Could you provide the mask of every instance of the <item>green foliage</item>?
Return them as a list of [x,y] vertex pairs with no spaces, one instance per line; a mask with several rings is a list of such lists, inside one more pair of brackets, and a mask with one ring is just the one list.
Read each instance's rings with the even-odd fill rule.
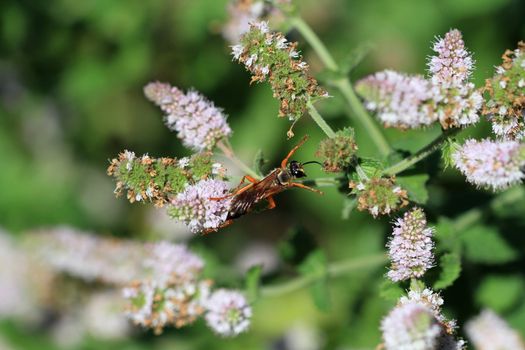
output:
[[405,176],[400,176],[396,178],[396,182],[404,189],[408,192],[408,198],[412,201],[419,204],[425,204],[428,200],[428,192],[426,186],[426,184],[429,179],[429,175],[425,174],[421,174],[417,175]]
[[491,309],[498,313],[503,313],[510,310],[512,308],[519,302],[523,302],[523,294],[524,282],[522,277],[518,275],[507,275],[503,276],[499,275],[489,275],[483,279],[483,280],[479,286],[476,295],[476,302],[483,306]]
[[398,283],[394,283],[388,279],[386,279],[380,284],[379,289],[379,295],[386,300],[394,302],[397,302],[401,296],[405,295],[405,293]]
[[460,238],[465,250],[464,254],[466,259],[472,262],[490,264],[503,264],[514,260],[517,258],[518,254],[514,248],[507,243],[496,229],[488,226],[476,225],[466,229],[460,234]]
[[259,291],[262,268],[259,264],[256,266],[252,266],[247,272],[245,278],[245,288],[247,297],[249,302],[253,302],[257,300],[259,296]]
[[322,311],[328,311],[331,306],[329,292],[327,282],[327,264],[326,257],[320,249],[311,253],[299,267],[299,271],[302,276],[315,280],[309,289],[315,305]]
[[434,284],[434,289],[444,289],[450,286],[459,278],[461,271],[461,258],[458,252],[451,253],[447,253],[441,256],[439,261],[440,273],[438,279]]

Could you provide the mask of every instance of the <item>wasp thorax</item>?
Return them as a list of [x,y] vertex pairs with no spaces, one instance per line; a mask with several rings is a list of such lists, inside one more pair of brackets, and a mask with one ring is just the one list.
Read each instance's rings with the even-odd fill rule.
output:
[[286,185],[290,182],[291,176],[289,171],[287,170],[282,170],[277,173],[277,178],[280,184],[282,185]]

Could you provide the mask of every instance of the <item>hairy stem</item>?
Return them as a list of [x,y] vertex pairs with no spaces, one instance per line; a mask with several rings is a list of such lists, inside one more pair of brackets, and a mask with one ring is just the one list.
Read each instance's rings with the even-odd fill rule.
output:
[[413,165],[424,159],[429,156],[436,151],[440,149],[444,142],[446,142],[448,138],[459,132],[462,129],[452,129],[444,132],[426,146],[414,154],[389,167],[383,171],[383,175],[396,175],[409,168]]
[[[352,87],[348,78],[342,78],[334,83],[336,87],[343,95],[351,110],[353,115],[366,129],[379,152],[385,157],[392,151],[388,142],[377,125],[366,111],[356,95]],[[290,18],[290,22],[293,27],[297,29],[314,50],[327,68],[333,71],[338,71],[339,67],[323,43],[307,23],[301,17],[295,16]]]
[[308,101],[307,106],[308,111],[311,117],[328,137],[331,138],[335,137],[335,133],[332,128],[328,125],[324,119],[310,101]]
[[266,297],[276,297],[296,291],[309,286],[315,282],[326,277],[331,278],[338,277],[352,272],[363,271],[363,269],[368,269],[380,267],[387,262],[387,258],[385,254],[378,254],[370,256],[355,258],[332,263],[328,265],[326,274],[309,275],[297,277],[289,281],[261,288],[261,296]]
[[257,179],[259,178],[259,175],[252,169],[238,158],[235,154],[233,150],[230,145],[222,141],[217,142],[217,146],[221,151],[225,157],[233,162],[236,166],[247,174]]

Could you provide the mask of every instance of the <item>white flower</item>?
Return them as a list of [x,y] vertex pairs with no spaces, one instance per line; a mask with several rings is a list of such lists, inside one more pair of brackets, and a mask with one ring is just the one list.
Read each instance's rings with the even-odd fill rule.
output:
[[232,337],[244,332],[249,328],[252,311],[244,296],[239,292],[231,290],[219,289],[212,294],[210,298],[206,302],[206,313],[205,318],[208,326],[218,334],[227,337]]

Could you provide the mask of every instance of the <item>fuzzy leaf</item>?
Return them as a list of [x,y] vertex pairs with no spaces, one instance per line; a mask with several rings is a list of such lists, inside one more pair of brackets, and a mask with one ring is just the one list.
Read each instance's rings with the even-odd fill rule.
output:
[[384,166],[382,162],[376,159],[372,158],[363,158],[361,159],[360,160],[360,165],[362,169],[368,177],[375,177],[380,173],[381,173],[384,168]]
[[261,149],[259,149],[256,154],[253,163],[253,168],[256,173],[262,177],[264,176],[262,170],[262,168],[266,162],[263,152]]
[[262,269],[261,265],[257,265],[251,267],[247,272],[245,278],[245,287],[247,296],[249,301],[253,302],[257,300],[259,296],[259,292],[260,280]]
[[465,249],[465,257],[470,261],[478,263],[495,264],[500,264],[509,262],[517,258],[517,252],[504,240],[496,229],[489,227],[477,225],[461,233],[460,237]]
[[343,206],[341,214],[342,219],[344,220],[348,220],[350,216],[350,215],[355,208],[357,204],[357,202],[355,198],[350,198],[346,197],[343,202]]
[[441,256],[439,264],[441,269],[438,280],[434,284],[434,289],[443,289],[448,287],[452,285],[456,279],[460,276],[461,270],[461,258],[458,252],[451,252],[445,254]]
[[299,271],[305,278],[311,278],[316,281],[311,285],[310,290],[314,303],[321,311],[328,311],[330,308],[330,302],[327,283],[327,266],[326,257],[322,251],[318,250],[312,252],[299,267]]
[[340,70],[345,74],[349,73],[357,66],[358,66],[374,47],[374,45],[368,42],[364,42],[351,51],[349,55],[340,62]]
[[396,181],[403,189],[407,190],[409,198],[413,201],[419,204],[425,204],[428,200],[428,192],[426,188],[426,183],[430,177],[426,174],[418,174],[420,175],[404,176],[396,177]]

